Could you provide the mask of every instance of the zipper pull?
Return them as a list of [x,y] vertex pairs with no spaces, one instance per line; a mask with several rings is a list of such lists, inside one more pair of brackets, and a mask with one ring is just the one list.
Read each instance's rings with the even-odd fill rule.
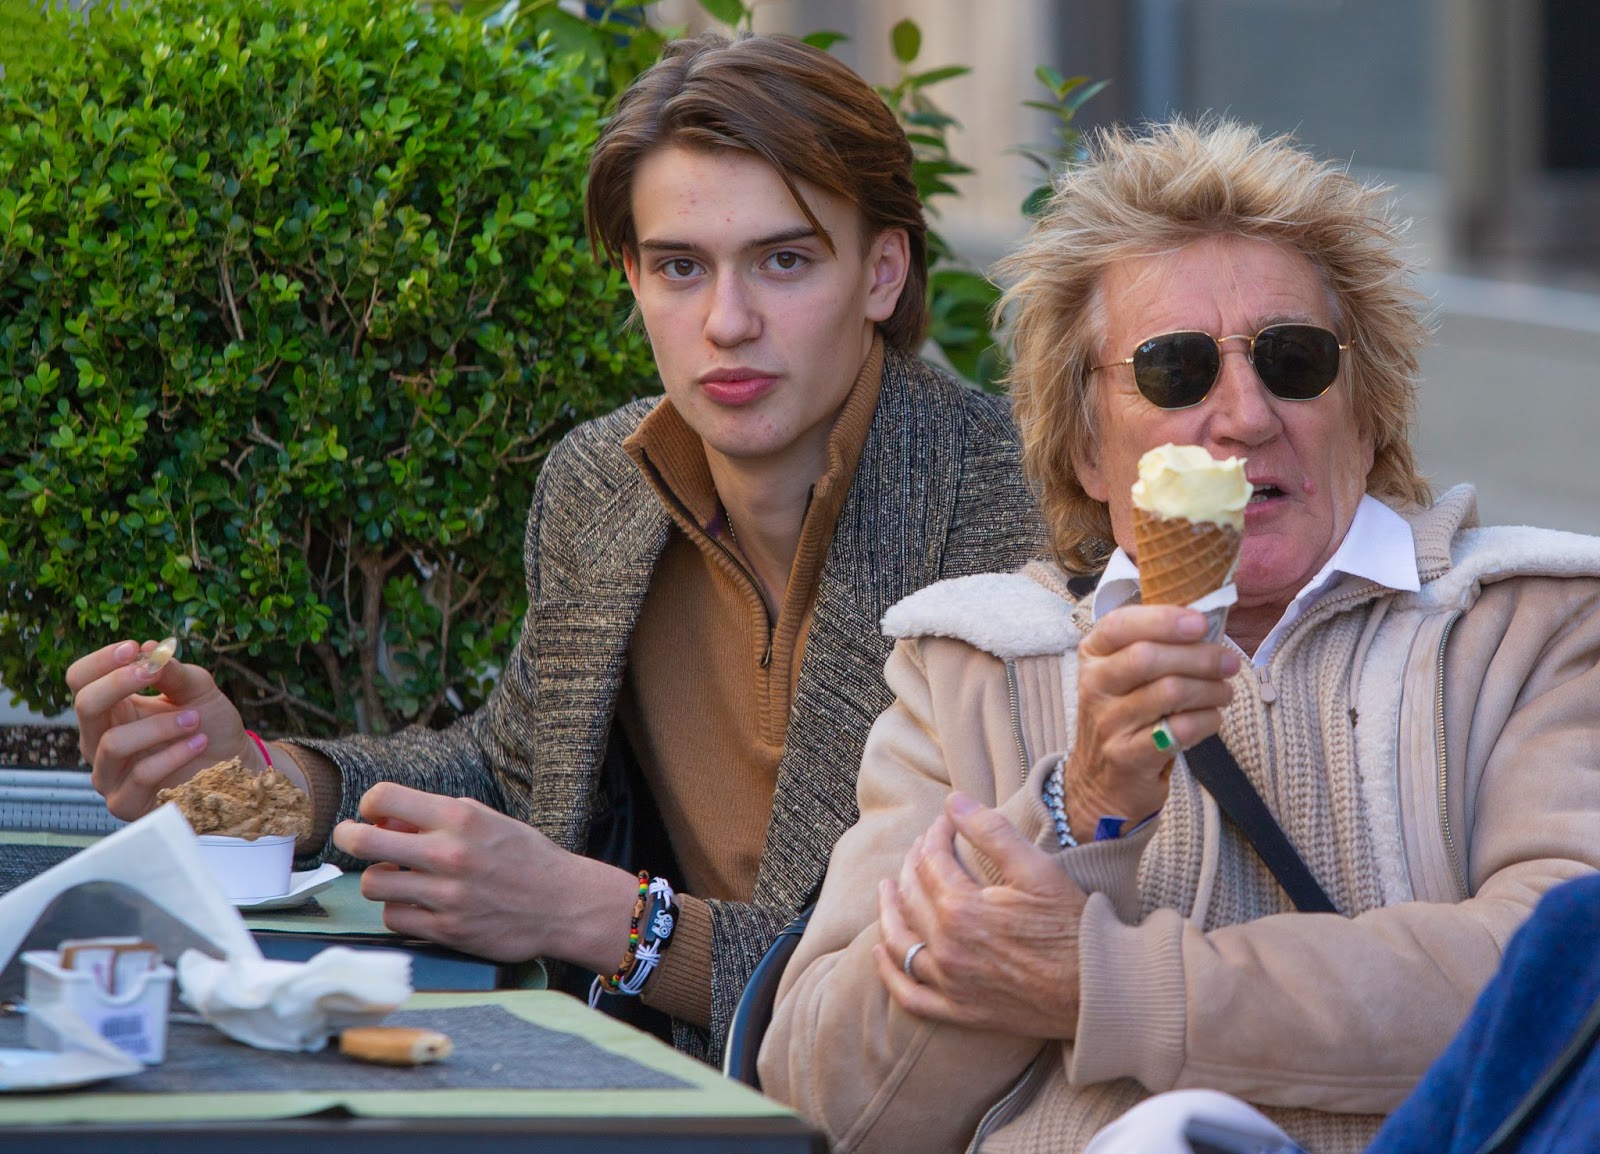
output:
[[1269,670],[1264,667],[1258,671],[1258,692],[1260,700],[1265,704],[1269,705],[1275,702],[1278,696],[1276,689],[1272,682]]
[[770,666],[772,655],[772,644],[770,636],[759,662],[759,667],[764,670]]

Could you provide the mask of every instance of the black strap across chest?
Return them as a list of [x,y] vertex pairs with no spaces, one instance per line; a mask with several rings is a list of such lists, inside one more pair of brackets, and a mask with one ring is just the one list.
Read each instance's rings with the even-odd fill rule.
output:
[[1213,796],[1222,811],[1245,836],[1300,912],[1338,913],[1337,908],[1320,885],[1220,737],[1210,736],[1184,752],[1191,775]]
[[[1184,753],[1192,776],[1213,796],[1222,812],[1242,832],[1300,912],[1337,913],[1337,908],[1324,891],[1220,737],[1208,737]],[[1066,581],[1069,592],[1080,600],[1093,594],[1102,573],[1075,575]]]

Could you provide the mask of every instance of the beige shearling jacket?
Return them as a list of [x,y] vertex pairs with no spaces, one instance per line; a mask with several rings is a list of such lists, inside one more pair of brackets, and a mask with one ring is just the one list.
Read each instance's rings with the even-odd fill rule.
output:
[[[1478,529],[1472,490],[1459,487],[1430,509],[1405,511],[1416,540],[1422,591],[1406,594],[1347,578],[1298,621],[1262,671],[1243,663],[1222,735],[1341,913],[1300,915],[1179,759],[1162,816],[1127,838],[1059,850],[1039,794],[1044,775],[1074,740],[1075,646],[1092,622],[1049,567],[947,581],[906,599],[885,617],[885,631],[900,638],[885,670],[896,700],[871,731],[858,784],[860,819],[835,848],[818,908],[785,974],[761,1059],[762,1087],[822,1125],[839,1151],[1077,1151],[1096,1130],[1149,1092],[1207,1086],[1253,1101],[1317,1154],[1359,1150],[1453,1035],[1517,926],[1548,887],[1600,865],[1600,539],[1525,528]],[[1001,1036],[915,1019],[892,1004],[874,971],[877,880],[892,874],[953,787],[997,806],[1090,894],[1079,932],[1080,1019],[1075,1039],[1051,1042]]]

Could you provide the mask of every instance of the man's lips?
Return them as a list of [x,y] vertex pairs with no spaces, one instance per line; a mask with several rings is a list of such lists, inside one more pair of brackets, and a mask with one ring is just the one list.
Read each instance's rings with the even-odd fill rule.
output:
[[1251,502],[1274,497],[1280,497],[1286,494],[1283,478],[1276,475],[1263,472],[1253,475],[1247,472],[1246,479],[1252,487]]
[[778,379],[775,375],[754,369],[712,370],[702,375],[700,381],[701,390],[716,403],[733,406],[748,404],[766,394]]
[[1283,499],[1287,496],[1285,489],[1278,483],[1278,478],[1264,477],[1252,482],[1252,492],[1245,509],[1245,514],[1247,521],[1265,516]]

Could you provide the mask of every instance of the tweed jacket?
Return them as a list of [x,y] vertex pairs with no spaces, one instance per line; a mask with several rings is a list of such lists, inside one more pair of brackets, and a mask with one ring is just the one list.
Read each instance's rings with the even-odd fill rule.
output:
[[[841,1151],[1068,1152],[1149,1092],[1201,1086],[1253,1101],[1308,1149],[1324,1154],[1359,1151],[1454,1034],[1511,935],[1546,887],[1600,868],[1600,539],[1524,528],[1476,529],[1473,495],[1463,486],[1428,510],[1410,510],[1422,590],[1402,594],[1353,577],[1336,584],[1296,622],[1261,670],[1243,662],[1224,716],[1223,737],[1341,913],[1300,915],[1179,758],[1161,816],[1125,838],[1061,850],[1040,794],[1043,780],[1076,739],[1076,644],[1093,622],[1050,567],[943,582],[892,610],[884,626],[901,638],[885,672],[898,700],[872,730],[859,779],[861,821],[837,844],[820,903],[785,973],[759,1063],[763,1087],[821,1124]],[[952,788],[999,809],[1089,895],[1065,957],[1078,982],[1076,1037],[1054,1042],[934,1024],[897,1008],[876,973],[877,882],[896,873],[913,839],[928,828]],[[986,882],[1002,881],[993,864],[964,846],[967,867]]]
[[[1006,401],[962,387],[934,367],[886,348],[878,405],[822,571],[778,776],[767,840],[749,903],[713,902],[713,1024],[709,1033],[675,1021],[678,1046],[712,1061],[720,1052],[736,998],[768,944],[817,889],[833,843],[856,818],[854,782],[868,729],[891,699],[881,674],[890,643],[879,632],[879,618],[894,602],[938,579],[1020,564],[1041,551],[1042,528],[1020,472],[1019,446]],[[658,558],[668,539],[670,517],[621,444],[660,399],[645,399],[576,429],[551,452],[537,485],[524,549],[529,603],[520,638],[492,695],[480,710],[443,731],[412,728],[394,736],[308,743],[338,763],[343,783],[340,816],[353,814],[364,791],[380,779],[480,800],[528,821],[569,852],[585,851],[631,634]]]

